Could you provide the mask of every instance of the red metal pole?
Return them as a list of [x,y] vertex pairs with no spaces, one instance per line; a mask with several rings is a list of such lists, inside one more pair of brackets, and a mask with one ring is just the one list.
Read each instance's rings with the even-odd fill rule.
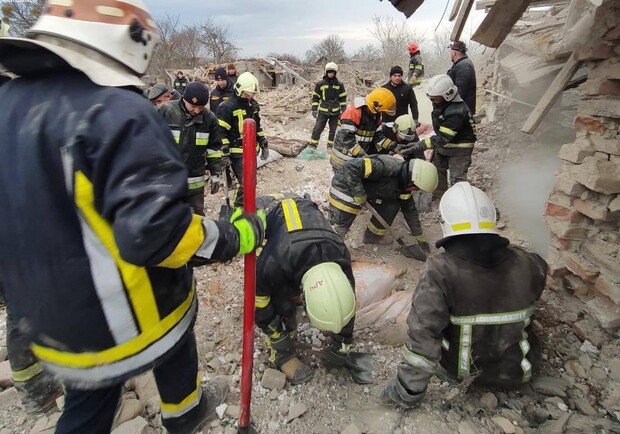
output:
[[[253,331],[254,327],[255,290],[256,272],[256,254],[253,252],[245,255],[244,260],[244,303],[243,326],[243,345],[241,379],[241,400],[239,424],[239,430],[247,431],[250,425],[250,413],[253,365],[254,339]],[[256,170],[257,166],[256,141],[256,122],[252,119],[246,119],[243,124],[243,177],[244,211],[252,214],[256,212]]]

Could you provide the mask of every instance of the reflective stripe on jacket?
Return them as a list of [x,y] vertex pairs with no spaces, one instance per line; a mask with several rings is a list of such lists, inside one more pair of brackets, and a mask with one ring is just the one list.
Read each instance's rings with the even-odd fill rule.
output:
[[222,103],[218,109],[217,116],[222,136],[222,145],[230,145],[230,152],[232,157],[236,156],[240,157],[242,152],[242,144],[243,120],[251,118],[256,121],[257,151],[259,150],[259,143],[265,140],[265,135],[261,126],[261,121],[259,113],[260,109],[258,102],[244,98],[235,95]]
[[312,97],[311,108],[325,114],[334,115],[339,115],[341,111],[346,108],[347,93],[344,84],[336,78],[330,79],[325,75],[321,81],[317,82]]

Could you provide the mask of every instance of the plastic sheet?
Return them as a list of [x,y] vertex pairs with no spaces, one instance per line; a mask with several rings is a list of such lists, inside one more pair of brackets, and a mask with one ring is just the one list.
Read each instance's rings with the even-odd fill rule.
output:
[[307,147],[307,148],[300,152],[298,156],[296,157],[306,160],[311,160],[326,159],[327,157],[327,152],[314,149],[310,147]]

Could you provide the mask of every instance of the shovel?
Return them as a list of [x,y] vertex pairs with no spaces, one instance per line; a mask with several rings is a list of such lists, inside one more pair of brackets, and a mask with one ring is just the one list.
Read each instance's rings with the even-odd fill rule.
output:
[[225,205],[222,205],[219,214],[219,220],[229,220],[233,212],[230,201],[230,194],[228,186],[232,179],[230,172],[230,162],[228,161],[223,170],[224,175],[223,186],[224,193],[225,197]]
[[411,245],[406,245],[404,241],[399,237],[397,236],[392,228],[368,202],[365,202],[364,205],[371,213],[380,223],[392,236],[397,242],[400,246],[399,251],[406,257],[420,261],[425,262],[427,258],[427,256],[423,249],[417,244]]

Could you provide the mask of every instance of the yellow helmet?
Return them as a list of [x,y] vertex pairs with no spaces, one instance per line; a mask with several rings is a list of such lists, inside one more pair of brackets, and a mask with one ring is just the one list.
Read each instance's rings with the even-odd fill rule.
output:
[[243,92],[248,92],[254,94],[259,93],[259,84],[258,80],[252,73],[248,72],[244,72],[238,77],[237,81],[234,86],[235,91],[238,96],[241,96]]
[[436,167],[430,162],[420,159],[413,159],[409,161],[409,168],[411,176],[411,182],[421,190],[426,192],[430,192],[434,191],[438,184],[438,175]]
[[302,277],[302,284],[306,305],[306,310],[310,321],[313,326],[323,331],[328,331],[334,333],[339,333],[355,314],[356,301],[354,291],[349,280],[338,264],[333,262],[325,262],[317,265],[309,269]]
[[398,117],[394,122],[394,129],[396,133],[399,140],[412,141],[417,139],[416,130],[416,126],[415,122],[410,114],[405,114]]
[[392,116],[396,113],[396,100],[394,94],[389,90],[385,88],[377,88],[370,92],[366,97],[366,104],[372,113],[385,113]]

